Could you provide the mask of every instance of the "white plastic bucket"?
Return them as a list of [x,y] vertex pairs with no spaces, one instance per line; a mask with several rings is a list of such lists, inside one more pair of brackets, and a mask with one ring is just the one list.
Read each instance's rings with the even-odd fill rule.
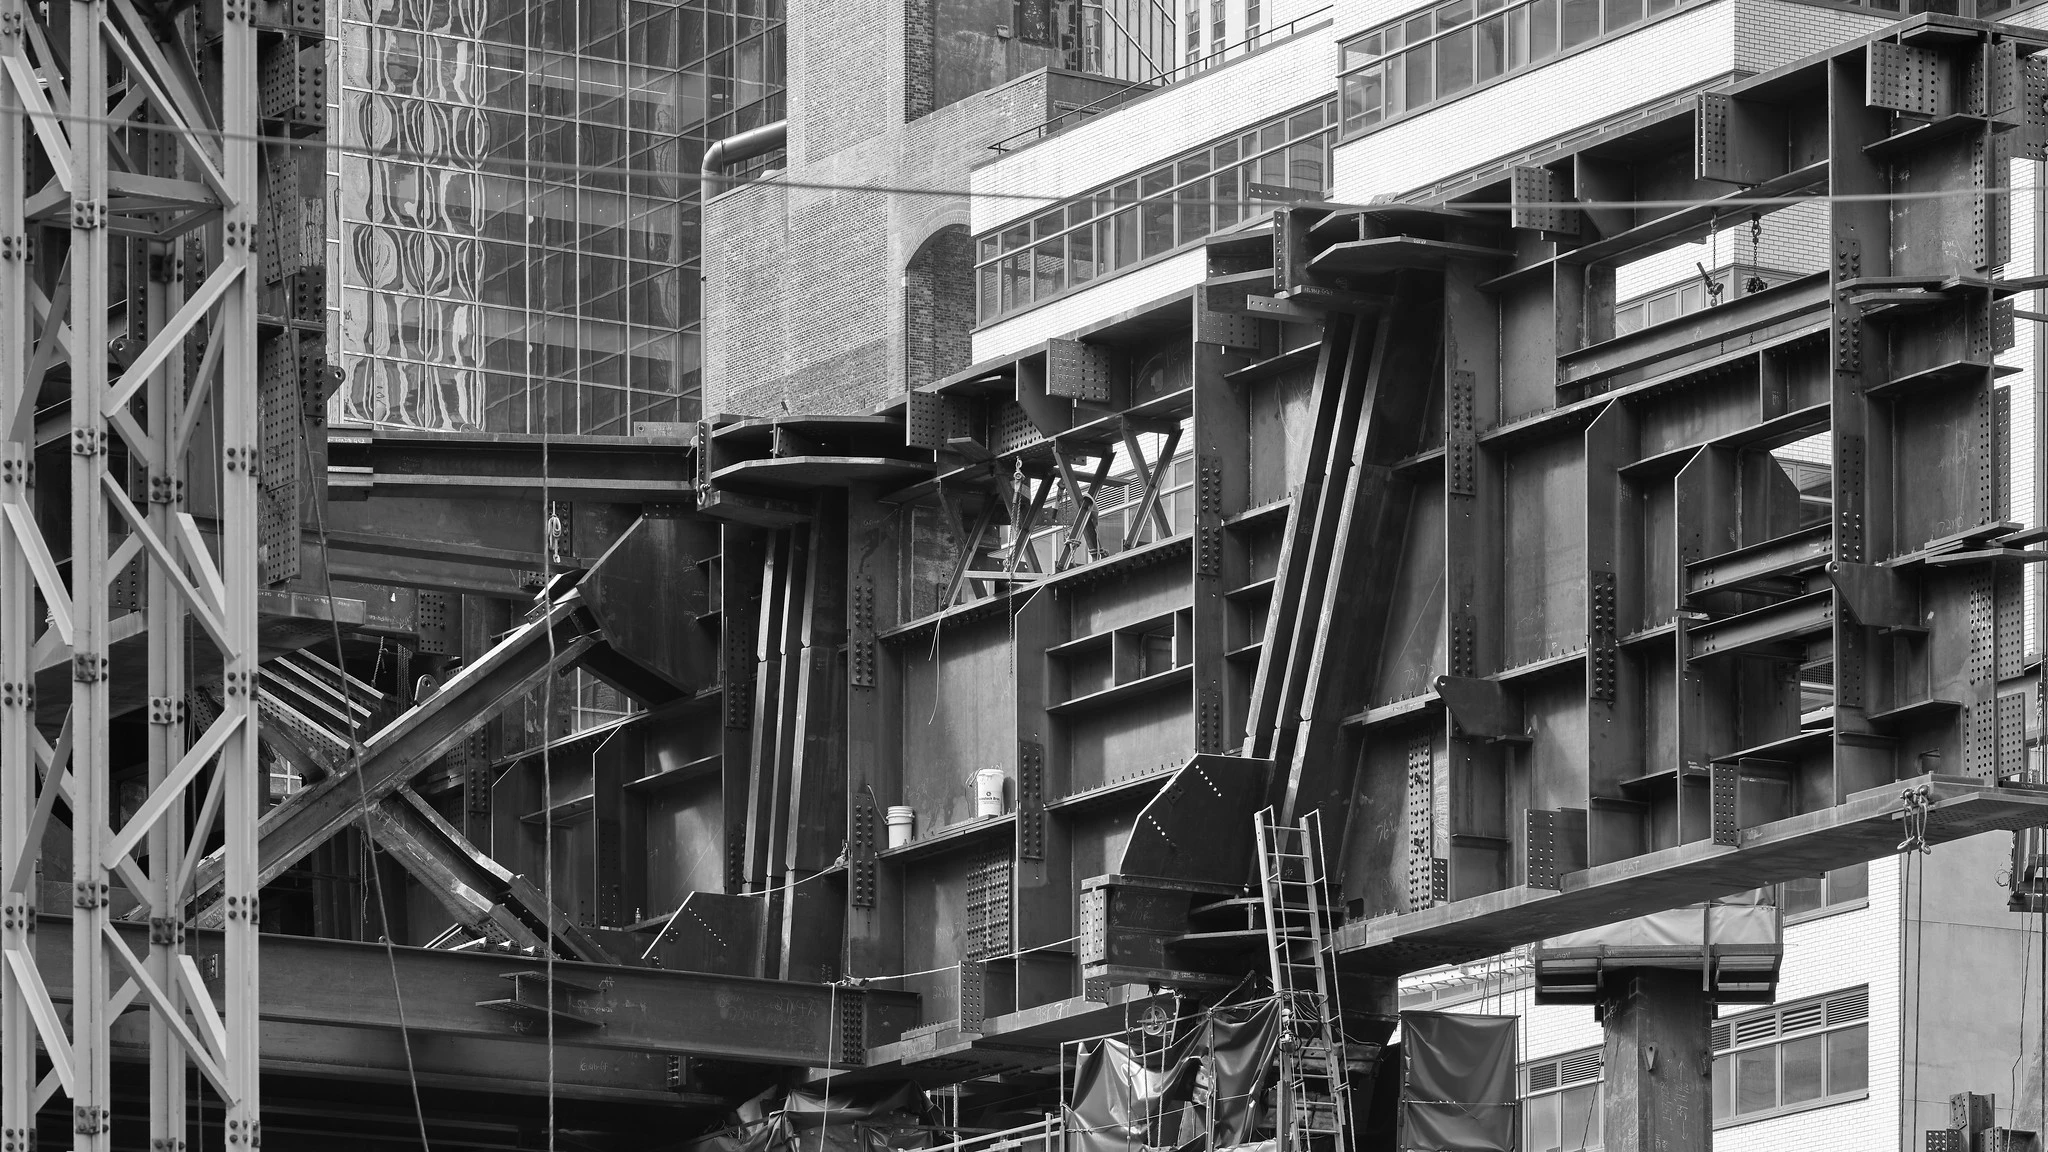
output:
[[913,808],[906,806],[891,806],[886,810],[885,821],[887,828],[887,844],[892,848],[904,846],[912,840],[915,821],[915,813]]
[[976,813],[978,818],[1001,816],[1004,812],[1005,773],[1002,769],[990,768],[979,770],[976,775]]

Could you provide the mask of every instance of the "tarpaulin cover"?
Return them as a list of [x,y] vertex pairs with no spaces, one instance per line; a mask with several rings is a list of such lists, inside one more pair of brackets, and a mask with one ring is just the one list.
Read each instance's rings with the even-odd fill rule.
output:
[[1251,1142],[1257,1133],[1258,1106],[1273,1076],[1280,1033],[1280,1014],[1277,999],[1262,1004],[1221,1007],[1206,1015],[1203,1027],[1197,1030],[1192,1054],[1202,1063],[1193,1098],[1199,1112],[1205,1114],[1218,1148]]
[[1518,1017],[1404,1011],[1401,1015],[1405,1069],[1401,1097],[1401,1149],[1422,1152],[1514,1152],[1517,1145],[1516,1044]]
[[823,1088],[799,1087],[790,1089],[781,1112],[795,1129],[876,1120],[893,1112],[923,1113],[930,1107],[923,1092],[909,1081],[892,1084],[869,1085],[834,1091]]
[[1172,1141],[1166,1118],[1176,1116],[1192,1088],[1195,1062],[1189,1057],[1191,1042],[1200,1030],[1192,1030],[1167,1050],[1146,1060],[1121,1041],[1105,1038],[1084,1054],[1077,1067],[1069,1103],[1064,1109],[1066,1152],[1127,1152]]
[[1586,949],[1598,947],[1665,948],[1690,955],[1696,959],[1703,943],[1777,945],[1781,939],[1779,910],[1770,905],[1713,904],[1685,906],[1543,941],[1538,947],[1545,950]]
[[929,1147],[933,1134],[917,1125],[930,1106],[925,1094],[912,1083],[866,1085],[849,1090],[833,1091],[801,1087],[790,1090],[779,1109],[760,1119],[683,1144],[684,1152],[888,1152]]

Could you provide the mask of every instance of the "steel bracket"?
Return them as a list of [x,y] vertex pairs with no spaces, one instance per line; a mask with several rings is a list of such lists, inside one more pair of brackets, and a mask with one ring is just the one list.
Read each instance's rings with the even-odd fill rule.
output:
[[185,704],[182,699],[166,696],[151,696],[148,702],[148,723],[155,725],[169,725],[183,722],[185,718]]
[[153,945],[159,945],[175,947],[182,945],[185,937],[185,922],[179,917],[150,917],[149,922],[149,942]]
[[109,664],[107,657],[89,652],[78,652],[73,654],[72,665],[72,677],[75,682],[84,683],[95,683],[108,678]]
[[256,923],[260,912],[260,898],[256,896],[237,896],[231,895],[224,898],[225,919],[230,923],[240,920]]
[[33,682],[24,681],[20,682],[11,681],[0,683],[0,706],[30,709],[35,708],[35,690]]
[[109,901],[109,885],[105,880],[75,880],[73,887],[73,903],[75,907],[86,910],[91,910],[106,906]]

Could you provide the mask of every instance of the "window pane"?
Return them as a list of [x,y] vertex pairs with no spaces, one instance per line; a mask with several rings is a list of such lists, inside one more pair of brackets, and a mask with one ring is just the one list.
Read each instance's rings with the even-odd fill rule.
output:
[[1506,13],[1506,68],[1511,70],[1529,62],[1529,7],[1521,6]]
[[1712,1079],[1713,1089],[1713,1115],[1716,1120],[1728,1118],[1732,1110],[1733,1082],[1732,1057],[1720,1056],[1714,1062]]
[[1142,256],[1149,257],[1168,251],[1174,247],[1173,224],[1173,206],[1170,201],[1163,200],[1155,202],[1149,202],[1142,206]]
[[1601,1143],[1599,1093],[1597,1084],[1587,1084],[1560,1093],[1560,1140],[1558,1147],[1564,1152],[1578,1152],[1599,1147]]
[[1477,30],[1477,79],[1481,81],[1489,80],[1501,74],[1504,69],[1506,40],[1506,22],[1504,17],[1495,17],[1480,24]]
[[1562,0],[1562,23],[1560,41],[1562,47],[1569,48],[1589,41],[1599,35],[1599,0]]
[[1786,1042],[1780,1049],[1782,1076],[1781,1104],[1787,1106],[1819,1098],[1823,1093],[1823,1066],[1825,1057],[1826,1037],[1817,1035]]
[[1216,224],[1219,229],[1228,227],[1236,223],[1243,214],[1243,194],[1239,182],[1240,168],[1233,166],[1219,173],[1212,182],[1212,194],[1215,200]]
[[1109,221],[1112,237],[1105,254],[1111,268],[1123,267],[1136,262],[1139,258],[1137,212],[1136,208],[1127,208],[1116,213]]
[[1206,235],[1211,229],[1211,211],[1206,199],[1206,187],[1201,178],[1209,171],[1209,156],[1206,151],[1179,162],[1175,179],[1185,185],[1175,194],[1180,201],[1178,242],[1187,243]]
[[1868,899],[1868,863],[1860,863],[1852,866],[1831,871],[1828,875],[1828,902],[1833,905]]
[[1438,92],[1442,95],[1449,95],[1471,86],[1474,78],[1474,52],[1475,30],[1468,27],[1443,36],[1437,43]]
[[1348,132],[1379,122],[1381,114],[1381,71],[1376,67],[1366,71],[1345,77],[1343,82],[1344,126]]
[[1779,905],[1783,915],[1792,916],[1819,910],[1823,905],[1824,880],[1820,877],[1804,877],[1782,883],[1779,887]]
[[1777,1106],[1777,1093],[1776,1046],[1735,1053],[1736,1064],[1734,1114],[1739,1115],[1772,1109]]
[[1402,58],[1406,66],[1406,99],[1404,107],[1413,109],[1427,103],[1434,98],[1433,73],[1433,46],[1426,46],[1406,52]]
[[1452,28],[1469,22],[1473,18],[1474,8],[1472,0],[1452,0],[1437,9],[1436,17],[1437,29],[1442,30]]
[[1532,1150],[1547,1150],[1558,1147],[1560,1130],[1560,1101],[1555,1093],[1530,1098],[1525,1103],[1525,1147]]
[[1604,30],[1611,32],[1640,21],[1642,17],[1642,0],[1604,0]]
[[1067,241],[1071,281],[1077,284],[1092,279],[1096,272],[1095,225],[1084,225],[1069,234]]
[[1530,46],[1529,60],[1539,60],[1557,52],[1557,0],[1536,0],[1529,7]]
[[1868,1070],[1867,1025],[1861,1025],[1828,1034],[1828,1065],[1827,1090],[1830,1095],[1861,1091],[1867,1088]]
[[1064,241],[1055,239],[1039,245],[1034,249],[1035,299],[1042,300],[1064,289],[1066,264],[1064,250]]

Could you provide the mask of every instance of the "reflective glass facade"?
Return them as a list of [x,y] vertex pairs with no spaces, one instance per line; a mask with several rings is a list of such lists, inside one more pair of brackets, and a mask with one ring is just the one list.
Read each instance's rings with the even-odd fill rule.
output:
[[[346,377],[330,413],[335,423],[465,431],[631,435],[636,423],[695,420],[699,407],[701,334],[697,170],[707,142],[783,117],[784,0],[545,0],[530,6],[502,0],[344,0],[339,31],[337,348]],[[780,162],[772,155],[752,162],[753,171]]]

